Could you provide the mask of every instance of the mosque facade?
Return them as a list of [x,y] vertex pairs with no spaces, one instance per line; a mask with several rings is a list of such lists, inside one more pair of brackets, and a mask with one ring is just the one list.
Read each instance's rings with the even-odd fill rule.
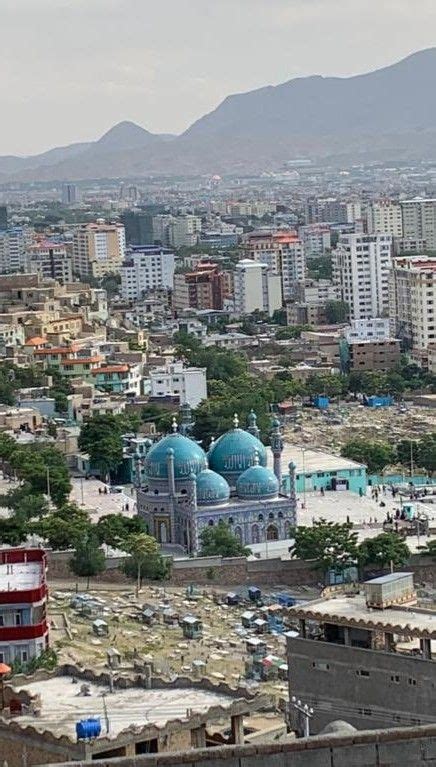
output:
[[150,448],[144,460],[143,485],[137,492],[138,514],[145,520],[150,533],[162,544],[180,546],[190,553],[197,553],[201,547],[200,534],[205,527],[225,522],[244,545],[289,538],[296,521],[295,466],[289,465],[289,492],[282,491],[281,456],[283,445],[279,422],[273,419],[270,441],[273,458],[273,471],[267,467],[267,450],[260,440],[255,414],[251,411],[246,429],[240,428],[237,416],[234,417],[233,428],[211,442],[207,453],[189,435],[192,429],[189,407],[184,406],[180,428],[174,418],[172,432],[161,439]]

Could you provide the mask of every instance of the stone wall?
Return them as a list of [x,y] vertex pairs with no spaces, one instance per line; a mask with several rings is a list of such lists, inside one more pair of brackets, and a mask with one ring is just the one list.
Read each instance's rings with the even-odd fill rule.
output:
[[[366,731],[357,732],[347,736],[339,734],[302,739],[294,742],[259,745],[229,746],[179,753],[170,753],[115,759],[109,762],[99,761],[101,767],[262,767],[352,767],[415,767],[436,765],[436,725],[424,727]],[[82,762],[60,764],[60,767],[89,767],[90,763]]]
[[[231,586],[243,585],[274,586],[278,584],[290,587],[303,585],[314,586],[321,583],[321,575],[312,562],[297,560],[265,559],[248,560],[242,557],[225,559],[221,557],[209,557],[174,561],[169,584],[177,586],[185,586],[189,584]],[[47,551],[47,557],[50,581],[75,578],[69,567],[73,551]],[[416,583],[436,583],[436,562],[432,558],[414,554],[405,567],[414,573]],[[121,570],[122,558],[113,557],[106,560],[106,571],[92,580],[94,582],[106,582],[131,583]],[[372,573],[367,573],[370,578]]]

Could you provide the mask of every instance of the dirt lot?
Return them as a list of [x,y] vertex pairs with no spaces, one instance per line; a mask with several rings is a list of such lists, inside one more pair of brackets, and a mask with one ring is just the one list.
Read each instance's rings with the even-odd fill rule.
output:
[[394,443],[402,439],[417,439],[430,431],[436,431],[436,409],[420,407],[406,403],[400,406],[396,405],[384,408],[370,408],[354,402],[348,403],[332,404],[327,411],[321,411],[314,408],[302,408],[297,414],[295,424],[289,423],[285,428],[285,441],[331,450],[339,453],[342,445],[354,438],[380,439]]

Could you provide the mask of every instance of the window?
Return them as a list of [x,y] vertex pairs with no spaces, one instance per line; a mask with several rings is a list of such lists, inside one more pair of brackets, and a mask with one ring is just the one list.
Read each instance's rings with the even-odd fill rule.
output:
[[395,683],[399,683],[400,681],[400,676],[398,675],[392,675],[391,677],[391,681]]
[[321,661],[314,661],[312,664],[313,668],[315,668],[319,670],[328,671],[330,668],[329,664],[326,663]]
[[363,669],[357,669],[356,672],[357,676],[368,677],[370,676],[370,674],[367,670]]
[[408,681],[409,685],[416,686],[417,682],[416,679],[412,678],[409,678]]

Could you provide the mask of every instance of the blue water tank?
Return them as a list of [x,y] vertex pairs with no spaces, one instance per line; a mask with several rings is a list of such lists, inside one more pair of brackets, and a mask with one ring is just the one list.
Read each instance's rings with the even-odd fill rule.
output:
[[76,732],[77,740],[91,739],[96,738],[101,734],[101,723],[99,718],[90,718],[84,719],[76,723]]

